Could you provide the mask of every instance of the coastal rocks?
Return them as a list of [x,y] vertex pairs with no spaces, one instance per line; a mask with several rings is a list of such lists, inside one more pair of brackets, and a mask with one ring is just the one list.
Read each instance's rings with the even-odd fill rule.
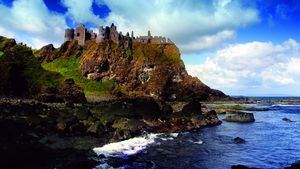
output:
[[87,130],[88,133],[91,133],[96,135],[100,135],[105,131],[105,127],[103,125],[100,121],[97,121],[93,123]]
[[60,89],[60,92],[59,92],[66,103],[86,103],[87,101],[83,92],[82,88],[75,84],[75,83],[73,79],[66,79]]
[[57,88],[51,87],[43,87],[41,90],[39,95],[37,99],[42,102],[47,103],[60,103],[64,102],[69,104],[78,103],[86,103],[87,101],[83,92],[82,88],[75,84],[74,80],[72,79],[66,79],[61,85],[61,86]]
[[245,140],[239,137],[235,137],[237,138],[234,138],[234,142],[237,144],[245,144],[247,142]]
[[50,87],[42,87],[41,91],[38,97],[37,96],[37,100],[38,100],[45,103],[60,103],[65,101],[61,98],[57,96],[58,92],[56,88]]
[[295,122],[291,120],[291,119],[284,117],[282,120],[286,122]]
[[247,123],[250,123],[255,121],[253,113],[238,113],[240,114],[232,115],[228,116],[224,118],[224,121],[231,122]]
[[291,165],[291,166],[283,168],[286,169],[299,169],[300,167],[300,161],[297,161],[292,164]]
[[250,167],[243,165],[234,165],[230,168],[233,169],[257,169],[259,168]]

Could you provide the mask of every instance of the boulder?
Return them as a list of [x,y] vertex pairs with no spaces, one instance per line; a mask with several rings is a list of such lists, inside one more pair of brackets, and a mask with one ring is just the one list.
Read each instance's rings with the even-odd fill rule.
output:
[[253,113],[238,113],[240,114],[232,115],[228,116],[224,118],[224,121],[231,122],[247,123],[253,122],[255,121]]
[[93,123],[87,130],[88,133],[96,134],[100,135],[99,134],[103,133],[104,129],[104,128],[103,124],[99,121],[97,121]]
[[147,128],[148,127],[147,124],[140,120],[132,119],[123,118],[119,120],[116,120],[112,126],[114,129],[123,130],[128,130],[134,132],[142,131],[142,130]]
[[233,169],[257,169],[257,168],[245,166],[246,165],[234,165],[230,168]]
[[288,118],[285,117],[281,120],[288,122],[295,122],[293,121]]
[[70,103],[86,103],[87,101],[83,92],[83,89],[77,85],[75,83],[73,79],[66,79],[61,87],[59,91],[59,93],[64,100],[65,102]]
[[235,137],[237,138],[234,138],[234,142],[238,144],[243,144],[247,142],[243,139],[239,137]]

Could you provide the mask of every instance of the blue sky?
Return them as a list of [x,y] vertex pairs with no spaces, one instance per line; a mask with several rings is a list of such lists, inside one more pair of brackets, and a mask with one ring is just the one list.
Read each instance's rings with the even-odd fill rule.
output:
[[152,34],[165,36],[171,38],[179,48],[188,71],[191,75],[196,76],[211,87],[219,89],[230,95],[245,95],[256,96],[261,95],[266,96],[270,95],[287,96],[300,96],[300,21],[300,0],[205,0],[201,1],[197,0],[91,0],[0,0],[0,35],[16,38],[17,41],[24,42],[35,48],[51,43],[58,47],[62,42],[65,28],[75,26],[79,23],[83,23],[88,27],[95,30],[101,25],[110,25],[113,21],[118,27],[119,31],[125,32],[134,30],[135,35],[142,35],[151,30]]

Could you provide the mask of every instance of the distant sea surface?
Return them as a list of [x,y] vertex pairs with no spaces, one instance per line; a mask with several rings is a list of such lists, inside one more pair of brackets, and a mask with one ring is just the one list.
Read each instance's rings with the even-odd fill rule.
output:
[[[198,169],[222,169],[231,168],[232,165],[242,164],[251,167],[270,169],[283,168],[300,159],[300,105],[260,104],[250,105],[250,106],[271,108],[267,111],[253,112],[256,120],[254,123],[243,124],[224,122],[220,126],[205,128],[196,132],[178,133],[174,133],[170,135],[153,135],[145,137],[136,138],[122,143],[101,148],[94,150],[100,154],[106,153],[110,158],[103,158],[99,160],[102,164],[97,167],[100,168],[112,164],[117,161],[123,165],[123,168],[143,168]],[[232,140],[236,137],[240,137],[246,140],[246,144],[237,144]],[[287,118],[295,122],[285,122],[282,118]],[[223,119],[226,115],[222,115],[218,118]]]

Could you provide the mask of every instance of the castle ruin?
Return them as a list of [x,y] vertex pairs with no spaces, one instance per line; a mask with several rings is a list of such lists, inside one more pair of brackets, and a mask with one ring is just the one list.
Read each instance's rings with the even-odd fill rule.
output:
[[143,36],[135,37],[134,38],[133,31],[132,31],[130,36],[128,31],[125,36],[120,32],[117,31],[117,27],[112,23],[110,27],[109,26],[103,27],[102,25],[99,29],[99,33],[98,34],[94,32],[92,31],[94,30],[87,30],[83,24],[79,24],[75,29],[67,29],[65,30],[65,34],[64,41],[70,41],[75,40],[77,41],[79,45],[84,46],[86,41],[89,40],[93,40],[97,42],[98,43],[100,43],[108,39],[113,41],[113,42],[123,46],[127,49],[131,49],[132,47],[132,43],[135,42],[144,43],[157,44],[174,43],[168,38],[167,38],[160,36],[152,36],[150,31],[149,30],[147,36]]

